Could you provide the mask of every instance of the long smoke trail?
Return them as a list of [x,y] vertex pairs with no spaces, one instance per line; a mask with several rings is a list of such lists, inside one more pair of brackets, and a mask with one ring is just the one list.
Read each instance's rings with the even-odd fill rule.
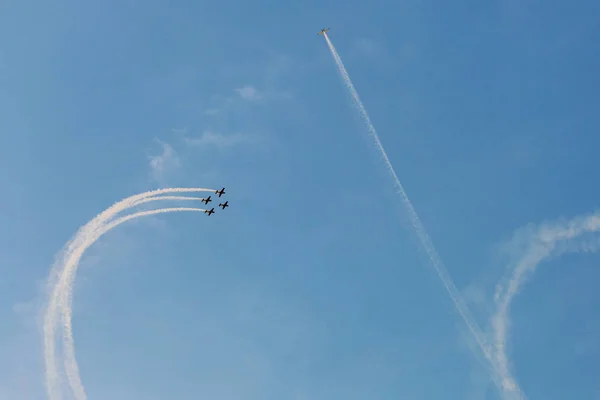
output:
[[[69,276],[70,280],[67,284],[67,290],[63,290],[60,304],[61,306],[63,329],[63,339],[64,363],[68,379],[72,389],[76,394],[78,399],[83,399],[85,395],[79,376],[79,372],[74,352],[74,345],[72,329],[72,287],[76,274],[80,259],[84,251],[92,245],[104,234],[122,223],[134,218],[168,212],[181,211],[204,211],[204,209],[196,208],[165,208],[157,210],[141,212],[120,218],[110,224],[105,225],[92,236],[90,236],[91,242],[88,246],[85,241],[81,246],[77,248],[78,255],[73,254],[76,264],[72,272]],[[131,207],[135,207],[145,203],[156,201],[176,200],[183,201],[194,201],[203,200],[203,198],[184,196],[154,196],[135,201]]]
[[[509,315],[510,307],[514,298],[519,292],[522,286],[542,262],[567,252],[594,252],[599,250],[598,242],[590,243],[575,241],[574,245],[562,247],[558,246],[563,243],[568,243],[586,234],[596,233],[600,231],[600,211],[584,217],[579,217],[562,224],[548,225],[543,225],[533,232],[528,233],[526,240],[526,248],[517,260],[511,275],[505,284],[497,287],[495,299],[496,310],[491,323],[494,336],[494,358],[501,374],[504,399],[508,400],[525,397],[510,370],[508,356],[506,350],[506,344],[508,337],[508,329],[510,324]],[[512,243],[519,242],[518,234]]]
[[82,400],[86,398],[85,392],[79,376],[79,369],[75,358],[72,328],[72,296],[73,284],[79,262],[85,250],[95,243],[104,234],[121,224],[135,218],[163,213],[173,212],[190,211],[203,212],[205,209],[197,208],[166,208],[155,210],[144,211],[122,217],[110,223],[86,239],[86,240],[69,259],[73,266],[73,270],[66,276],[67,280],[63,285],[63,289],[60,294],[60,304],[62,313],[63,331],[63,338],[64,364],[68,380],[76,398]]
[[372,138],[382,157],[388,170],[408,212],[413,227],[421,244],[427,253],[430,261],[436,272],[450,296],[458,312],[466,324],[482,352],[488,361],[493,364],[489,348],[486,342],[482,331],[471,314],[437,252],[419,218],[402,185],[392,165],[366,110],[362,103],[356,90],[345,68],[343,63],[334,46],[326,33],[323,33],[330,51],[335,61],[342,79],[349,91],[356,107],[358,108]]
[[71,326],[71,297],[72,287],[79,261],[84,251],[109,230],[133,218],[167,212],[184,211],[205,211],[199,208],[172,208],[140,212],[121,218],[109,223],[118,213],[147,202],[159,200],[200,200],[199,198],[180,196],[156,196],[160,194],[182,192],[210,192],[214,189],[192,188],[169,188],[144,193],[127,198],[115,204],[100,214],[78,230],[75,236],[67,243],[54,265],[51,272],[49,282],[52,287],[49,301],[44,318],[44,338],[47,392],[50,399],[57,400],[61,398],[60,393],[55,351],[55,335],[57,324],[57,316],[59,307],[62,312],[64,353],[66,353],[65,365],[69,383],[78,400],[87,398],[79,377],[78,367],[75,359]]

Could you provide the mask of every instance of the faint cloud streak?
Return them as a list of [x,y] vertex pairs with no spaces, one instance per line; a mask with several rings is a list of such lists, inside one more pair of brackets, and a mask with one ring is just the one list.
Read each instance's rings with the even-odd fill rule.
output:
[[215,115],[219,113],[219,110],[216,108],[209,108],[204,111],[205,116],[206,115]]
[[236,89],[235,90],[242,99],[249,101],[257,101],[263,99],[263,95],[253,86],[248,84]]
[[293,99],[293,95],[290,91],[270,90],[272,89],[261,90],[257,89],[253,84],[246,84],[232,90],[236,93],[233,95],[226,95],[216,94],[211,97],[210,102],[212,104],[203,111],[204,115],[211,116],[219,114],[223,114],[232,108],[239,107],[244,103],[261,104],[268,101],[284,101]]
[[194,138],[190,138],[188,137],[184,138],[185,143],[189,145],[201,147],[212,146],[220,148],[226,148],[248,142],[251,140],[250,136],[240,133],[236,133],[227,135],[210,131],[205,131],[200,137]]
[[181,162],[179,156],[172,146],[157,139],[157,141],[162,145],[162,152],[158,155],[149,157],[149,164],[151,177],[160,184],[164,184],[170,175],[181,168]]

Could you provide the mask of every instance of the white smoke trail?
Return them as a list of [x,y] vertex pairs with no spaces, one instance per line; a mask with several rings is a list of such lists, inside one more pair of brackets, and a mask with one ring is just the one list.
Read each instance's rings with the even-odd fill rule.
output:
[[103,235],[117,226],[132,219],[157,214],[171,212],[191,211],[202,212],[206,210],[199,208],[181,208],[167,208],[155,210],[144,211],[122,217],[106,225],[94,234],[89,236],[85,241],[70,258],[73,268],[69,273],[65,273],[66,277],[63,288],[60,294],[60,303],[62,314],[63,330],[63,350],[65,354],[64,363],[70,385],[77,399],[84,400],[86,396],[83,386],[80,380],[78,366],[75,358],[73,337],[72,330],[72,286],[76,275],[76,271],[80,260],[84,252]]
[[135,205],[137,205],[153,201],[167,200],[176,201],[201,201],[206,199],[204,198],[189,196],[154,196],[152,197],[146,198],[136,202]]
[[334,46],[326,33],[324,34],[327,44],[335,61],[342,79],[349,91],[354,101],[354,105],[358,108],[372,138],[381,155],[407,210],[414,229],[421,244],[426,251],[430,261],[436,272],[450,296],[457,310],[464,321],[483,354],[490,363],[493,363],[489,349],[482,331],[471,314],[437,252],[419,218],[402,185],[400,182],[366,110],[362,103],[356,90],[345,68],[343,63]]
[[[516,381],[509,368],[509,361],[506,349],[506,343],[508,339],[508,329],[510,324],[509,315],[510,307],[514,298],[519,292],[522,286],[542,262],[552,257],[556,257],[566,252],[593,252],[599,250],[598,242],[586,243],[574,243],[577,245],[568,245],[568,241],[576,239],[582,235],[600,231],[600,211],[584,217],[579,217],[562,224],[544,225],[539,228],[527,238],[526,248],[515,264],[512,274],[504,285],[498,285],[495,297],[496,311],[491,320],[494,338],[494,358],[499,369],[502,380],[504,399],[526,398]],[[559,246],[562,242],[567,242],[567,246]]]
[[[152,191],[129,197],[115,204],[100,214],[78,230],[76,234],[65,246],[60,256],[53,266],[49,280],[51,287],[51,294],[44,318],[44,342],[45,352],[46,382],[49,399],[60,399],[59,379],[56,364],[55,341],[58,307],[63,311],[63,324],[66,358],[67,375],[71,388],[77,394],[77,399],[85,399],[85,393],[81,384],[73,350],[70,312],[71,300],[71,287],[78,266],[78,262],[84,250],[106,232],[106,224],[119,213],[127,209],[150,201],[165,200],[199,200],[199,198],[184,198],[184,196],[172,196],[152,197],[160,194],[182,192],[209,192],[215,190],[199,188],[170,188]],[[172,208],[159,210],[147,211],[134,214],[136,217],[171,211],[204,211],[203,209],[189,208]],[[127,216],[114,221],[108,226],[113,227],[135,217]]]
[[167,188],[165,189],[159,189],[135,195],[117,202],[87,224],[84,228],[91,224],[94,221],[105,220],[107,219],[106,215],[114,216],[120,212],[131,207],[144,198],[170,193],[180,193],[203,192],[215,192],[215,189],[199,188]]
[[[76,249],[80,252],[78,256],[74,255],[76,264],[71,274],[69,275],[71,279],[66,290],[62,291],[62,301],[60,302],[62,314],[63,330],[63,350],[66,354],[65,355],[64,363],[68,378],[73,390],[79,392],[78,398],[83,398],[81,395],[85,396],[79,377],[79,373],[77,364],[74,353],[74,347],[71,321],[72,299],[72,284],[74,280],[80,259],[84,251],[94,243],[104,234],[118,225],[131,219],[143,216],[176,211],[204,211],[204,209],[194,208],[168,208],[151,211],[140,212],[124,217],[122,217],[96,231],[88,246],[86,241]],[[175,200],[202,200],[202,198],[183,196],[155,196],[136,201],[132,207],[145,203],[154,201]]]

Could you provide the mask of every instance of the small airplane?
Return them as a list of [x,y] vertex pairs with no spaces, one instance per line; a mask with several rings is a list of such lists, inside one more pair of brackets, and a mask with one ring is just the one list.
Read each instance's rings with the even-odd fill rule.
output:
[[214,193],[218,194],[218,197],[221,197],[221,195],[225,194],[225,188],[220,189],[222,190],[218,190]]
[[203,202],[206,204],[209,204],[207,203],[213,201],[211,200],[211,196],[209,194],[208,198],[205,198],[200,201]]
[[211,210],[204,210],[204,213],[207,213],[208,215],[209,216],[215,212],[214,210],[214,206]]
[[229,207],[228,202],[227,200],[226,202],[222,204],[220,202],[219,206],[222,207],[223,211],[226,207]]
[[326,33],[329,29],[330,31],[330,28],[328,28],[324,29],[326,28],[323,29],[317,33],[320,34],[318,35]]

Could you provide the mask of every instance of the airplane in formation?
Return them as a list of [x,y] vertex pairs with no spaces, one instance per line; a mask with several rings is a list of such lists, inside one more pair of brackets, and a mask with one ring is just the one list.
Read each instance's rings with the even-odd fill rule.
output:
[[[226,194],[224,186],[222,189],[218,190],[215,191],[215,195],[216,193],[220,198],[225,192]],[[227,207],[229,207],[228,201],[223,202],[225,203],[219,203],[219,208],[220,206],[223,210]],[[204,199],[200,200],[206,204],[208,204],[211,200],[212,202],[210,194],[207,198],[202,198]],[[204,214],[205,213],[209,216],[215,212],[213,207],[212,209],[208,210],[204,210]]]
[[324,29],[326,28],[323,29],[317,33],[320,34],[318,35],[324,34],[329,30],[331,29],[329,28]]

